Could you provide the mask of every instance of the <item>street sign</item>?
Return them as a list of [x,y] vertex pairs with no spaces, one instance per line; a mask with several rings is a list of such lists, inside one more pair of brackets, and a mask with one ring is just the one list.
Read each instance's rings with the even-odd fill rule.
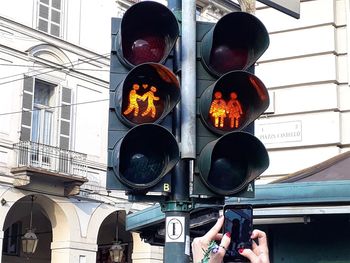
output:
[[185,232],[185,217],[177,216],[169,216],[167,217],[166,218],[166,242],[184,242]]
[[300,0],[257,0],[262,3],[278,10],[286,14],[298,19],[300,18]]

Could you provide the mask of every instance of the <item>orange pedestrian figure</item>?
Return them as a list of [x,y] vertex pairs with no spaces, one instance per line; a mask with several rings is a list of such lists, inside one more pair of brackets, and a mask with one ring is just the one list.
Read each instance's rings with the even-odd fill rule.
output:
[[138,91],[140,87],[138,84],[134,84],[132,89],[129,94],[129,101],[128,108],[123,112],[125,116],[126,115],[130,114],[133,110],[134,112],[134,114],[133,114],[135,117],[138,116],[139,110],[138,99],[140,99],[143,97],[138,94],[137,93],[137,89]]
[[233,91],[230,95],[231,99],[227,102],[227,113],[230,120],[230,127],[233,128],[238,128],[239,124],[239,120],[242,114],[243,114],[241,105],[239,101],[237,99],[237,94],[234,92]]
[[217,127],[223,128],[224,126],[224,120],[226,117],[226,104],[225,100],[222,99],[222,93],[218,91],[214,93],[214,98],[216,98],[212,101],[211,106],[209,112],[214,119],[214,126]]
[[154,101],[158,101],[160,98],[154,95],[157,90],[157,88],[153,86],[151,86],[150,91],[146,92],[141,98],[141,100],[145,101],[147,98],[147,106],[146,110],[140,115],[144,116],[148,115],[150,112],[152,118],[155,118],[156,114],[156,109],[154,103]]

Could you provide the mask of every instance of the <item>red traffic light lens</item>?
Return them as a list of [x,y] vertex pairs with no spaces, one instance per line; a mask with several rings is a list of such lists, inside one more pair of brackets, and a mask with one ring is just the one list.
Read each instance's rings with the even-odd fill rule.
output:
[[128,67],[134,67],[141,64],[149,62],[163,63],[166,59],[174,46],[179,35],[179,29],[177,20],[174,14],[165,6],[159,3],[151,1],[145,1],[132,5],[125,13],[121,22],[117,40],[120,47],[117,51],[119,60]]
[[124,41],[127,42],[122,45],[127,48],[125,48],[124,53],[125,58],[132,64],[137,65],[147,62],[160,62],[165,55],[165,50],[166,44],[164,36],[161,35],[156,32],[149,32],[151,33],[142,32],[142,34],[138,36],[131,36]]
[[231,48],[229,45],[222,45],[216,46],[212,49],[210,57],[210,64],[213,69],[221,75],[227,72],[234,70],[239,70],[247,67],[249,59],[248,49],[238,48]]
[[231,71],[238,70],[245,70],[254,64],[266,50],[269,44],[269,36],[265,27],[259,19],[252,15],[244,12],[232,12],[223,17],[205,34],[201,43],[201,61],[207,70],[214,76],[220,76]]

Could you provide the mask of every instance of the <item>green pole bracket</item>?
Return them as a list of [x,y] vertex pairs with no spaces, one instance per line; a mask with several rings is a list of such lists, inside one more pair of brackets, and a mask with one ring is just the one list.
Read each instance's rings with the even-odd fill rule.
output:
[[161,210],[163,213],[168,212],[190,212],[194,207],[194,203],[191,201],[167,201],[166,202],[162,202],[160,203],[161,207]]

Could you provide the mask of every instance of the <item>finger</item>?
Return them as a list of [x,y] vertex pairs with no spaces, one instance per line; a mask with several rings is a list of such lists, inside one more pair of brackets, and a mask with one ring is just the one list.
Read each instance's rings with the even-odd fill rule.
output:
[[257,260],[259,260],[258,256],[250,249],[240,249],[239,252],[241,255],[249,259],[251,263],[260,262]]
[[226,234],[222,237],[220,245],[218,245],[210,252],[212,252],[210,258],[209,263],[218,263],[222,262],[224,257],[226,253],[226,251],[230,243],[230,239],[229,235]]
[[258,250],[258,246],[254,240],[252,240],[252,249],[254,252],[257,248]]
[[215,239],[216,236],[220,231],[224,221],[224,217],[223,216],[219,218],[214,226],[202,237],[206,242],[210,242],[210,241]]
[[223,234],[222,233],[218,233],[217,235],[216,233],[216,237],[215,235],[214,240],[219,241],[223,238]]
[[230,235],[231,234],[227,233],[224,235],[223,236],[221,240],[221,242],[219,246],[223,248],[225,251],[226,253],[226,251],[229,246],[231,240]]
[[253,230],[251,238],[254,239],[258,238],[259,247],[264,248],[262,249],[266,249],[268,248],[267,239],[266,233],[260,230],[254,229],[256,230]]

